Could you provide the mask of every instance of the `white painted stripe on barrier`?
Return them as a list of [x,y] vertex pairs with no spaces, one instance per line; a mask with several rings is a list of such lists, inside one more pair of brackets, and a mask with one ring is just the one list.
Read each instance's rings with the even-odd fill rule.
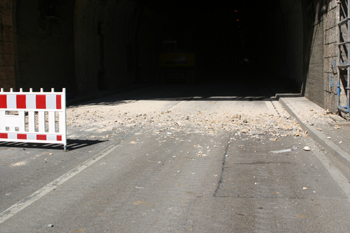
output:
[[7,108],[10,109],[15,109],[17,108],[16,104],[17,106],[16,101],[16,95],[7,95]]
[[55,135],[47,135],[47,140],[50,141],[57,141],[57,136]]
[[36,109],[36,96],[34,95],[26,95],[26,108],[29,109]]
[[27,134],[27,139],[30,140],[36,140],[37,138],[36,139],[36,134]]
[[13,133],[8,133],[8,139],[15,139],[16,141],[17,137],[17,134]]
[[47,96],[46,97],[46,109],[56,109],[56,95],[49,95]]

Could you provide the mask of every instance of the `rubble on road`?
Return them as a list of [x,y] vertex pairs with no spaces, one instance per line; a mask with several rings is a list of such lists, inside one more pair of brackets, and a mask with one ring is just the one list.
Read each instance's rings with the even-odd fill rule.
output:
[[98,132],[106,132],[114,134],[137,128],[150,129],[157,133],[165,131],[168,136],[172,136],[176,131],[180,131],[190,133],[198,133],[215,134],[219,131],[237,132],[238,137],[241,133],[255,138],[264,137],[270,138],[270,140],[276,141],[280,137],[292,136],[297,137],[308,137],[307,132],[303,131],[297,121],[289,116],[277,114],[266,113],[252,114],[245,114],[241,113],[237,114],[217,112],[195,111],[189,115],[188,112],[174,111],[148,111],[142,112],[122,111],[116,106],[92,106],[87,109],[84,107],[71,108],[67,110],[67,125],[70,127],[79,127],[89,132],[92,127]]

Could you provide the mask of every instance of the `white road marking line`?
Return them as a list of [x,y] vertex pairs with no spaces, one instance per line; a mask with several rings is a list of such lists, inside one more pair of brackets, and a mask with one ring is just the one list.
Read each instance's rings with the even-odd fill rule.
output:
[[91,158],[87,160],[68,172],[48,184],[27,197],[21,200],[4,211],[0,213],[0,224],[1,224],[11,217],[13,216],[44,196],[54,189],[61,185],[67,181],[87,168],[106,156],[120,145],[114,145],[116,146],[111,146],[100,152]]

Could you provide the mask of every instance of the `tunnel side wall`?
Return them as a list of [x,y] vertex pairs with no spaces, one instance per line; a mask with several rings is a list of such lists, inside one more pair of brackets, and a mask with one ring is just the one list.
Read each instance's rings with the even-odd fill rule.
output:
[[323,12],[324,8],[324,1],[314,0],[309,1],[304,1],[304,43],[305,41],[304,47],[305,65],[304,82],[302,88],[302,93],[308,98],[322,107],[324,107],[324,81],[323,77],[324,69],[324,61],[323,63],[324,55],[324,17]]
[[82,0],[77,0],[75,8],[75,17],[74,21],[75,31],[74,35],[75,39],[75,60],[76,68],[75,72],[80,93],[93,92],[106,89],[113,89],[138,82],[144,82],[151,81],[155,75],[157,62],[157,16],[146,8],[137,4],[133,1],[127,0],[112,1]]
[[115,88],[133,81],[127,69],[128,44],[133,42],[132,37],[135,27],[133,19],[138,16],[135,10],[136,4],[131,1],[122,0],[118,1],[77,0],[75,8],[75,17],[74,21],[75,31],[74,35],[75,39],[74,43],[75,47],[75,58],[76,68],[75,72],[80,93],[93,92],[99,90]]
[[40,87],[47,89],[52,88],[60,88],[64,87],[68,88],[68,92],[75,90],[76,86],[74,72],[73,17],[74,1],[68,0],[57,1],[51,5],[46,0],[32,0],[30,1],[17,1],[16,14],[16,41],[15,45],[17,50],[17,61],[16,65],[17,87],[22,87],[26,89],[32,87],[36,89]]
[[336,67],[337,57],[337,28],[336,21],[338,12],[337,5],[336,1],[328,1],[328,4],[326,5],[327,9],[325,16],[324,31],[325,29],[324,50],[324,85],[325,95],[324,104],[324,108],[328,109],[332,112],[337,112],[337,71]]
[[303,2],[302,0],[304,24],[304,44],[303,48],[304,58],[304,80],[301,92],[309,99],[326,109],[328,109],[332,112],[337,112],[337,102],[336,104],[337,94],[336,84],[337,76],[336,66],[337,54],[337,26],[336,21],[338,12],[336,0],[308,0]]
[[10,88],[15,88],[15,48],[14,41],[15,41],[14,37],[15,23],[13,19],[13,13],[15,10],[15,3],[11,0],[4,0],[0,2],[0,87],[6,90]]

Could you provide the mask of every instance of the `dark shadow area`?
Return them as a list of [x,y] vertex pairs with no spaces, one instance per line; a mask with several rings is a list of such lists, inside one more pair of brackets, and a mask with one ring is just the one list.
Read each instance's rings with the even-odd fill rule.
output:
[[[48,150],[46,149],[53,150],[62,150],[63,152],[63,145],[59,144],[52,144],[36,143],[32,143],[12,142],[0,142],[0,147],[19,148],[23,148],[23,150],[28,149],[43,149]],[[101,143],[106,142],[106,140],[86,140],[68,139],[67,142],[67,151],[71,151],[95,145]]]
[[132,90],[111,94],[108,96],[100,97],[96,95],[94,100],[90,100],[72,106],[87,105],[94,105],[98,104],[103,105],[117,105],[129,103],[133,101],[143,100],[156,101],[265,101],[279,93],[295,93],[288,83],[281,82],[272,78],[268,81],[265,79],[259,80],[258,78],[250,79],[249,76],[241,76],[245,78],[238,80],[230,80],[229,77],[225,77],[221,76],[215,81],[199,83],[195,85],[189,85],[185,83],[172,82],[162,85],[150,85]]

